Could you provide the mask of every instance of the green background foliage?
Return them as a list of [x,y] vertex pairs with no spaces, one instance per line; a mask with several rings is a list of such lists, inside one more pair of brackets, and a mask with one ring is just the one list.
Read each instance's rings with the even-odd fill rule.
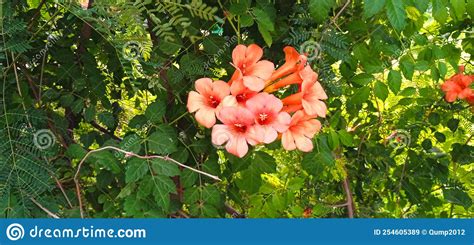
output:
[[[472,217],[474,149],[472,109],[463,100],[450,104],[444,101],[439,85],[457,71],[458,64],[465,65],[467,74],[472,73],[474,0],[307,0],[295,1],[227,0],[213,1],[95,0],[83,8],[75,1],[51,0],[12,0],[3,3],[0,62],[2,74],[0,112],[0,208],[2,217],[46,217],[45,209],[61,217],[80,217],[78,197],[74,179],[79,163],[90,150],[110,145],[140,155],[168,156],[184,164],[219,177],[221,182],[160,159],[142,159],[114,151],[102,151],[91,154],[85,161],[79,173],[80,198],[86,217],[352,217]],[[238,44],[256,43],[264,47],[265,57],[280,66],[284,61],[283,46],[290,45],[301,51],[313,50],[311,63],[328,95],[328,118],[322,119],[323,129],[314,139],[315,149],[309,153],[283,151],[279,143],[255,147],[241,160],[211,145],[210,131],[199,126],[186,109],[187,93],[192,90],[196,79],[206,77],[227,80],[232,73],[231,51]],[[37,145],[41,129],[48,133],[45,147]]]

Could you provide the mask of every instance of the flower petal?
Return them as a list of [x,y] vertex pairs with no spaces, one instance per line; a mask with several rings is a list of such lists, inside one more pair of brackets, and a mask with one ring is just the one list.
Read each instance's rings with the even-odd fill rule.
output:
[[309,152],[313,149],[313,145],[311,140],[308,138],[302,135],[294,135],[295,142],[298,149],[304,152]]
[[201,107],[197,112],[195,116],[196,120],[202,125],[207,128],[211,128],[216,122],[215,109],[208,107]]
[[212,128],[211,138],[212,136],[212,143],[216,145],[221,145],[230,140],[231,140],[232,136],[228,127],[228,126],[220,124],[216,125]]
[[213,82],[212,87],[212,91],[218,98],[222,100],[225,97],[230,94],[230,89],[229,85],[225,82],[220,80],[217,80]]
[[241,45],[241,44],[235,47],[232,53],[233,64],[238,67],[242,67],[246,59],[246,52],[247,48],[245,45]]
[[244,76],[243,79],[244,85],[249,89],[257,92],[263,90],[263,89],[265,85],[265,81],[255,76]]
[[247,47],[245,60],[246,65],[249,66],[254,64],[262,58],[263,54],[263,49],[257,45],[256,44],[252,44]]
[[288,131],[282,134],[282,145],[285,150],[292,150],[296,149],[296,145],[294,141],[294,139],[291,132],[289,131]]
[[247,68],[244,74],[244,76],[255,76],[260,78],[264,80],[267,80],[272,74],[274,70],[274,64],[271,62],[266,60],[262,60]]
[[192,113],[205,106],[205,104],[204,97],[196,92],[195,91],[191,91],[188,96],[187,106],[188,110],[188,111]]
[[198,92],[202,95],[206,97],[209,95],[212,90],[212,86],[213,82],[211,78],[202,78],[195,81],[195,87]]

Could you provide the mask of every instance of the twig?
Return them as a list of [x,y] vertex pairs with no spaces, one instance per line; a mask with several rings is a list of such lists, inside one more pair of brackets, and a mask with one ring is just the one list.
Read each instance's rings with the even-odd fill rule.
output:
[[57,178],[53,176],[54,179],[57,185],[61,191],[67,202],[70,207],[73,208],[73,206],[66,193],[61,183]]
[[349,218],[353,218],[354,216],[354,212],[353,199],[349,184],[349,180],[347,176],[344,180],[343,185],[344,190],[346,194],[347,202],[348,216]]
[[226,202],[225,204],[225,211],[229,214],[234,218],[244,218],[246,217],[245,214],[242,214],[228,204]]
[[114,150],[123,153],[128,157],[136,157],[142,159],[160,159],[174,163],[181,167],[186,168],[190,170],[206,176],[218,181],[222,180],[218,177],[202,171],[193,168],[179,162],[167,156],[160,156],[156,155],[144,156],[139,155],[132,152],[129,152],[113,146],[106,146],[106,147],[95,149],[97,150],[92,150],[87,153],[78,164],[77,170],[74,176],[74,180],[76,187],[76,192],[79,203],[81,218],[84,218],[84,215],[82,206],[81,190],[79,182],[79,177],[81,168],[86,159],[92,154],[98,152],[106,150]]
[[95,128],[103,133],[108,135],[114,139],[118,141],[122,141],[122,138],[119,137],[114,134],[114,132],[112,132],[103,127],[96,122],[95,121],[91,121],[90,124]]
[[180,217],[186,218],[190,218],[190,216],[188,214],[181,210],[178,210],[177,213],[179,216]]
[[31,201],[36,205],[50,216],[53,218],[58,219],[59,219],[59,216],[58,216],[50,211],[44,207],[38,202],[33,198],[30,198]]

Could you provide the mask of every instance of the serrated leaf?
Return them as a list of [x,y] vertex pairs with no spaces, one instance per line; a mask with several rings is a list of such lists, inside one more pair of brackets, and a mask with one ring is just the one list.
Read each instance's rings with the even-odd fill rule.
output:
[[177,165],[170,161],[168,161],[161,159],[153,159],[151,165],[154,172],[154,173],[171,177],[180,175],[180,171]]
[[268,47],[270,47],[272,44],[273,40],[271,35],[270,32],[266,29],[259,23],[258,25],[258,29],[264,40]]
[[310,0],[308,5],[309,11],[311,15],[315,20],[317,23],[321,23],[325,21],[329,14],[330,9],[335,6],[336,2],[333,0]]
[[165,125],[160,125],[155,133],[154,133],[147,138],[148,146],[149,146],[149,150],[157,154],[169,154],[174,153],[177,149],[177,136],[173,128],[169,126]]
[[364,87],[359,89],[358,89],[352,97],[351,96],[350,103],[353,104],[361,104],[369,99],[370,93],[370,88],[368,87]]
[[148,165],[146,161],[142,159],[135,158],[127,162],[126,170],[125,175],[125,182],[127,183],[134,182],[142,178],[149,170]]
[[149,105],[145,112],[145,117],[146,115],[147,119],[154,123],[161,123],[165,114],[166,110],[166,103],[163,101],[159,100],[154,102]]
[[375,96],[383,101],[384,101],[387,99],[389,91],[386,85],[380,81],[376,81],[374,87],[374,92]]
[[472,205],[472,200],[470,196],[465,192],[461,190],[457,189],[444,189],[443,191],[443,195],[446,201],[450,202],[451,203],[463,206],[466,210],[470,208]]
[[338,131],[339,138],[342,144],[350,147],[354,145],[353,139],[353,135],[346,131],[347,130],[342,129]]
[[250,168],[255,172],[260,173],[272,173],[276,171],[276,166],[275,159],[270,155],[264,152],[255,152]]
[[388,78],[388,85],[391,91],[395,94],[396,94],[400,91],[402,79],[400,72],[395,70],[391,70],[389,73]]
[[313,175],[317,175],[321,173],[326,167],[327,166],[334,166],[335,162],[335,160],[331,152],[323,151],[318,153],[316,152],[312,152],[308,154],[305,155],[301,163],[304,170]]
[[169,198],[170,193],[176,193],[176,187],[174,183],[169,177],[161,175],[155,175],[157,176],[153,176],[151,180],[155,188],[154,189],[154,194],[155,200],[159,206],[161,206],[164,210],[168,210],[170,206],[170,196]]
[[405,6],[403,1],[401,0],[387,0],[385,7],[388,19],[391,24],[396,30],[401,31],[405,28],[406,24],[406,13],[404,7]]
[[446,8],[447,4],[447,0],[434,0],[432,4],[433,4],[433,16],[436,21],[441,24],[444,24],[446,21],[448,16],[448,12]]
[[369,18],[380,12],[383,8],[385,6],[386,0],[364,0],[364,16],[365,18]]
[[452,16],[458,20],[463,20],[464,18],[464,14],[466,11],[466,4],[465,0],[450,0],[450,4],[453,10],[454,16]]

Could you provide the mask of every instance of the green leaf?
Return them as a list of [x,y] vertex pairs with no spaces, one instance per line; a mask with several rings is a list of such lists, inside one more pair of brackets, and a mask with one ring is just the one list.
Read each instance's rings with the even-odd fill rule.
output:
[[241,175],[239,179],[236,179],[236,183],[238,188],[247,192],[250,194],[257,193],[262,183],[261,174],[255,172],[250,169],[246,169],[248,170],[241,171],[240,174]]
[[436,131],[434,135],[437,140],[441,143],[445,142],[446,141],[446,137],[443,133],[437,132]]
[[401,31],[405,28],[406,24],[406,13],[404,8],[405,6],[403,1],[401,0],[387,0],[387,2],[385,6],[388,19],[391,24],[396,30]]
[[364,16],[365,18],[369,18],[378,13],[382,10],[385,5],[386,1],[387,0],[364,0]]
[[252,16],[248,14],[243,14],[245,15],[241,15],[240,20],[241,27],[249,27],[253,25],[254,24],[254,20]]
[[68,148],[66,152],[66,156],[71,157],[69,158],[82,159],[87,153],[87,151],[80,146],[81,145],[75,144],[71,144]]
[[276,172],[276,166],[275,159],[270,155],[264,152],[263,152],[257,151],[259,152],[255,152],[250,168],[255,172],[260,173],[272,173]]
[[92,154],[93,159],[100,165],[111,171],[115,174],[117,174],[121,172],[122,171],[118,161],[117,160],[114,155],[109,151],[101,151],[96,153]]
[[193,187],[186,189],[184,192],[183,198],[184,203],[189,204],[193,204],[197,202],[200,199],[201,191],[199,188],[195,187]]
[[428,119],[429,123],[435,126],[439,124],[441,119],[440,115],[438,113],[432,112],[434,113],[430,113],[430,116],[429,114]]
[[415,63],[407,56],[405,56],[400,59],[400,68],[404,75],[406,79],[411,80],[412,80],[414,72],[415,67]]
[[459,119],[451,118],[447,123],[447,127],[453,132],[455,132],[458,128],[460,120]]
[[161,159],[153,159],[152,162],[152,168],[155,174],[158,174],[167,176],[171,177],[180,175],[180,171],[177,165],[170,161],[168,161]]
[[151,122],[156,123],[161,123],[165,114],[166,110],[166,103],[163,101],[159,100],[154,102],[149,105],[145,112],[145,115]]
[[333,130],[332,129],[329,131],[328,138],[328,143],[331,149],[334,150],[338,148],[339,146],[339,137],[337,133]]
[[464,14],[466,11],[466,1],[464,0],[450,0],[450,3],[453,10],[454,15],[453,17],[458,20],[463,20],[464,18]]
[[94,120],[95,120],[96,111],[95,106],[91,106],[87,108],[84,111],[84,118],[86,122],[90,122]]
[[338,131],[339,138],[342,144],[346,146],[350,147],[354,145],[353,139],[353,135],[346,131],[347,130],[342,129]]
[[474,146],[467,145],[463,145],[458,143],[456,143],[452,145],[451,157],[452,157],[453,162],[456,162],[462,165],[467,164],[473,163],[474,161]]
[[441,24],[444,24],[446,21],[448,16],[448,12],[446,8],[447,4],[447,0],[434,0],[433,3],[433,16],[436,21]]
[[125,175],[125,182],[127,183],[134,182],[142,178],[149,170],[146,160],[136,158],[133,159],[127,162],[127,165]]
[[136,134],[130,134],[123,138],[123,139],[120,143],[120,145],[121,149],[127,151],[132,152],[137,154],[140,152],[141,148],[142,139]]
[[158,131],[154,133],[147,138],[148,144],[150,151],[151,151],[157,154],[170,154],[176,151],[177,149],[177,136],[173,128],[169,126],[165,125],[160,125],[157,130]]
[[389,91],[386,85],[380,81],[376,81],[374,87],[374,92],[375,96],[383,101],[384,101],[387,99]]
[[470,208],[472,205],[472,200],[470,196],[465,192],[461,190],[457,189],[444,189],[443,191],[443,195],[446,201],[450,202],[451,203],[463,206],[466,210]]
[[268,13],[264,10],[259,8],[256,8],[252,11],[256,18],[256,20],[259,25],[260,26],[268,32],[271,32],[275,30],[274,27],[273,21]]
[[358,89],[352,97],[351,96],[350,103],[353,104],[361,104],[369,99],[370,93],[370,88],[368,87],[364,87],[359,89]]
[[304,170],[313,175],[317,175],[321,173],[325,168],[327,166],[334,166],[335,162],[335,160],[331,152],[324,151],[318,153],[314,152],[304,155],[303,159],[301,163]]
[[467,11],[471,18],[472,19],[474,19],[474,0],[467,0],[466,7]]
[[389,73],[388,78],[388,85],[390,89],[395,95],[400,91],[402,79],[400,72],[395,70],[391,70]]
[[273,41],[270,32],[266,29],[259,23],[258,25],[258,29],[264,40],[268,47],[270,47],[271,46]]
[[198,175],[197,173],[193,171],[188,169],[184,169],[181,174],[180,181],[181,179],[181,185],[185,188],[192,186],[195,184],[197,179],[198,179]]
[[115,127],[116,125],[116,121],[112,113],[108,112],[103,112],[98,115],[98,117],[99,121],[103,124],[108,128],[111,129]]
[[329,11],[333,6],[334,8],[336,3],[335,0],[310,0],[308,5],[309,11],[311,15],[315,20],[318,23],[323,23],[329,15]]
[[430,0],[415,0],[417,1],[413,1],[413,2],[417,8],[421,13],[424,13],[427,9],[429,6]]
[[361,73],[354,76],[351,80],[353,82],[359,85],[364,86],[368,84],[374,79],[373,75],[365,73]]
[[153,192],[155,199],[156,203],[160,206],[165,210],[169,210],[170,204],[170,196],[169,198],[170,193],[176,193],[176,187],[174,183],[169,177],[161,175],[155,175],[157,176],[153,176],[150,180],[154,187],[154,192]]
[[202,189],[202,195],[203,201],[207,204],[211,204],[216,206],[220,204],[221,200],[220,192],[215,186],[211,185],[207,186]]

